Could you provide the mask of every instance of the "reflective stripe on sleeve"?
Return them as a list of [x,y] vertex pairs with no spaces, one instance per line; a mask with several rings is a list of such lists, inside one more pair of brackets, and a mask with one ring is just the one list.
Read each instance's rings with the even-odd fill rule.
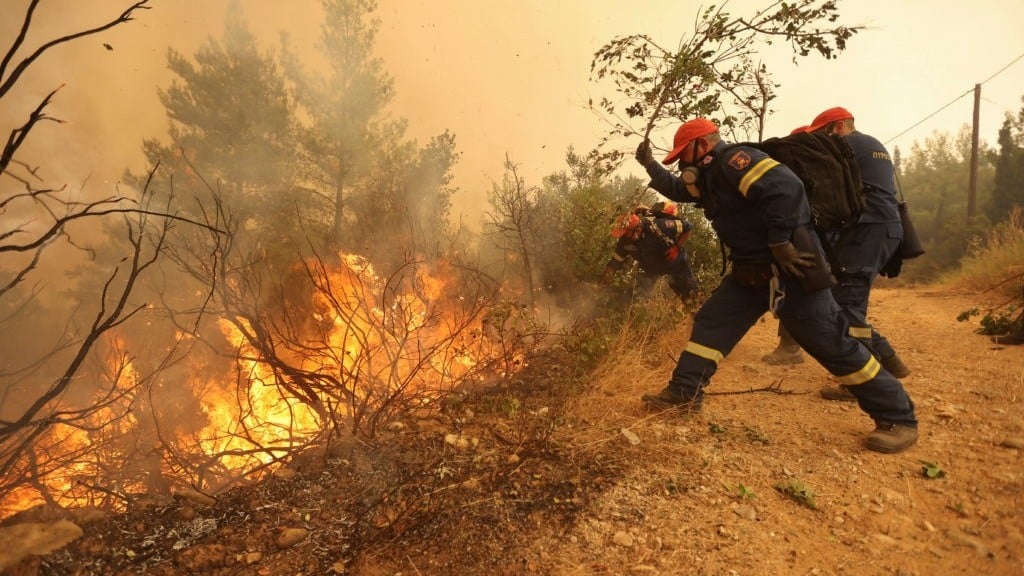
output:
[[872,331],[871,327],[860,327],[850,326],[848,331],[849,335],[855,338],[860,339],[870,339],[872,336]]
[[712,361],[717,365],[724,357],[722,353],[716,350],[691,341],[686,346],[685,351],[702,358]]
[[875,378],[881,368],[880,364],[874,356],[870,356],[868,362],[858,371],[842,376],[837,377],[841,383],[847,385],[858,385],[863,384]]
[[742,195],[746,197],[750,187],[769,170],[780,163],[768,156],[760,161],[748,170],[739,183],[738,188]]

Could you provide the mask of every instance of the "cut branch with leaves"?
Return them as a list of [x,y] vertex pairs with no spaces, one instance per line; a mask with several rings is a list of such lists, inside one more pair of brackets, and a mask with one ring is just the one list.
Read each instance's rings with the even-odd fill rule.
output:
[[[814,52],[827,59],[835,58],[846,46],[846,41],[863,27],[836,24],[839,17],[836,0],[799,0],[795,2],[777,1],[747,17],[735,17],[725,10],[726,4],[708,7],[699,16],[691,35],[683,36],[675,50],[666,48],[648,35],[640,34],[615,38],[596,51],[591,64],[592,81],[610,80],[618,99],[603,98],[589,107],[611,126],[598,149],[608,148],[621,138],[639,136],[646,140],[653,131],[699,116],[714,116],[728,134],[756,134],[759,140],[763,135],[764,120],[770,113],[769,105],[776,95],[766,64],[755,62],[760,49],[776,42],[789,43],[795,61]],[[611,164],[621,163],[624,152],[606,149],[605,156]]]

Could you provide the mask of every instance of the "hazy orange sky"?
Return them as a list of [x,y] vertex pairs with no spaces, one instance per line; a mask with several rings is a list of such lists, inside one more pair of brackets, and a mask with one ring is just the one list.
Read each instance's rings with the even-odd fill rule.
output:
[[[677,0],[639,2],[560,0],[379,0],[379,51],[397,87],[393,115],[409,119],[409,135],[422,141],[447,129],[453,132],[463,157],[454,171],[462,199],[478,199],[500,175],[505,155],[521,165],[523,175],[537,184],[541,176],[561,168],[568,145],[582,152],[594,147],[607,126],[585,107],[588,99],[611,95],[588,81],[592,53],[614,36],[645,33],[670,48],[691,31],[699,4]],[[954,132],[971,119],[972,97],[967,95],[894,141],[889,140],[999,71],[1024,52],[1024,3],[1020,0],[847,0],[839,2],[844,23],[871,27],[852,38],[847,51],[831,62],[813,56],[793,67],[787,54],[765,55],[767,65],[781,84],[766,135],[779,135],[808,122],[819,110],[840,104],[854,111],[861,129],[905,150],[935,131]],[[227,0],[152,0],[152,7],[126,26],[55,49],[36,64],[22,90],[5,99],[0,119],[8,131],[48,89],[66,83],[50,110],[69,124],[38,129],[27,151],[41,159],[57,153],[63,161],[50,176],[73,185],[92,173],[91,188],[109,186],[125,167],[142,170],[141,140],[166,133],[167,120],[155,92],[172,80],[165,67],[168,46],[190,56],[209,37],[220,38]],[[271,47],[276,47],[278,31],[287,30],[299,47],[311,50],[319,33],[320,9],[317,0],[241,0],[252,29]],[[27,44],[109,20],[131,3],[127,0],[43,0],[35,16],[36,33]],[[1020,60],[984,84],[981,120],[982,139],[993,145],[1005,113],[1019,111],[1024,93],[1024,62]],[[28,0],[2,0],[5,10],[0,22],[0,36],[8,46]],[[726,4],[733,14],[742,14],[769,3],[737,0]],[[643,175],[638,166],[626,165],[627,173]],[[672,133],[651,135],[668,142]]]

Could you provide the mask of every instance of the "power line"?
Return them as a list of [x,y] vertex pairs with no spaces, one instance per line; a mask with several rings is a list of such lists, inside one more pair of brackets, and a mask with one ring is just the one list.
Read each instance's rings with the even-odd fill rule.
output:
[[[921,120],[912,125],[898,134],[885,141],[885,145],[889,143],[923,123],[948,107],[968,94],[974,91],[973,87],[953,99]],[[1024,53],[1022,53],[983,81],[978,84],[983,85],[996,77],[1009,68],[1014,64],[1024,58]]]
[[965,96],[973,92],[973,88],[957,96],[952,100],[922,119],[896,135],[885,141],[886,145],[904,134],[915,128],[937,114],[950,106]]
[[997,102],[982,95],[981,100],[1000,108],[1005,112],[1013,113],[1013,111],[1005,105],[999,102]]
[[1024,53],[1022,53],[1013,60],[1008,64],[1002,68],[985,80],[979,84],[984,84],[991,80],[1000,74],[1008,68],[1024,57]]

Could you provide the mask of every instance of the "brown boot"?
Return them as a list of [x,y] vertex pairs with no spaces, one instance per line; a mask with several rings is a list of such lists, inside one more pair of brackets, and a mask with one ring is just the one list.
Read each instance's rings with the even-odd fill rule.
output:
[[849,390],[847,386],[841,385],[831,386],[821,389],[820,396],[828,400],[839,401],[857,401],[857,398]]
[[698,412],[701,408],[701,402],[693,399],[688,399],[676,394],[667,388],[656,394],[645,394],[640,398],[647,409],[658,411],[675,409],[685,412]]
[[791,365],[803,363],[804,359],[799,346],[780,346],[772,352],[766,355],[761,358],[762,362],[772,365]]
[[893,354],[892,356],[880,360],[883,367],[896,378],[904,378],[910,375],[911,371],[897,355]]
[[883,453],[896,453],[904,451],[915,443],[918,437],[917,427],[880,421],[876,425],[876,429],[868,435],[866,447],[871,450]]

